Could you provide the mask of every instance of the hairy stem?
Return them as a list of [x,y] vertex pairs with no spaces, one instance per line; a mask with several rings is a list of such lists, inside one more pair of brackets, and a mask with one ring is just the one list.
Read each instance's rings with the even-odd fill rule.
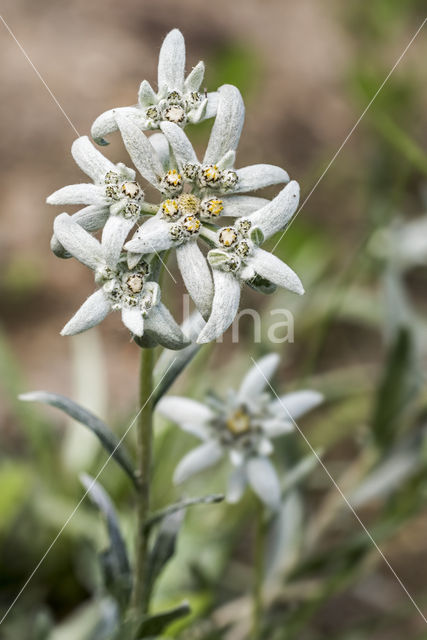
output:
[[265,532],[264,509],[263,503],[257,499],[256,522],[256,526],[254,548],[254,570],[253,593],[252,628],[252,640],[259,640],[261,636],[261,631],[263,604],[263,596],[262,591],[264,575]]
[[146,579],[148,551],[148,532],[145,526],[149,516],[150,504],[150,482],[152,458],[152,416],[153,410],[152,403],[153,381],[154,349],[141,349],[139,396],[140,411],[137,424],[137,450],[138,464],[137,468],[138,488],[137,523],[136,556],[135,562],[134,583],[131,603],[132,609],[135,613],[142,614],[147,612],[149,604],[149,594],[146,587],[147,583]]

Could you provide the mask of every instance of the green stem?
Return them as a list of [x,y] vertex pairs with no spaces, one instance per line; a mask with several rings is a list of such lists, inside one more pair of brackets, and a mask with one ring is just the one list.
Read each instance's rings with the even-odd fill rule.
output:
[[134,613],[140,615],[147,612],[149,604],[149,594],[146,587],[147,583],[146,579],[148,551],[148,532],[145,526],[149,516],[150,504],[150,487],[152,456],[152,416],[153,410],[152,403],[153,381],[154,349],[141,349],[139,396],[140,411],[137,424],[137,456],[138,460],[137,473],[139,490],[138,494],[136,554],[133,591],[131,601],[131,606]]
[[265,532],[264,513],[264,506],[262,502],[257,499],[256,527],[254,549],[254,571],[253,594],[252,629],[252,640],[259,640],[261,636],[261,631],[263,604],[263,598],[262,591],[264,575]]

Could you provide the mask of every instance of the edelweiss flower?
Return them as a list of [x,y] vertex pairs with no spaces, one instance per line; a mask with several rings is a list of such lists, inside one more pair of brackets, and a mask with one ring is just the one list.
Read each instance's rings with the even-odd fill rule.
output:
[[157,407],[159,412],[185,430],[203,441],[202,445],[189,452],[176,467],[173,481],[178,485],[193,475],[215,464],[227,454],[235,468],[230,476],[227,498],[229,502],[237,502],[241,497],[248,483],[259,497],[271,508],[278,509],[281,497],[280,482],[269,457],[273,452],[272,439],[292,431],[294,427],[292,422],[322,402],[322,395],[314,391],[298,391],[274,400],[264,389],[278,367],[279,358],[275,353],[263,358],[247,373],[237,392],[231,392],[225,401],[211,397],[203,404],[187,398],[169,396],[161,399]]
[[280,286],[301,295],[305,292],[299,277],[284,263],[274,255],[261,249],[257,246],[278,231],[285,228],[296,210],[299,200],[299,184],[292,180],[273,200],[257,211],[244,218],[239,218],[233,226],[221,228],[215,235],[212,231],[203,233],[218,247],[208,252],[208,260],[213,269],[214,291],[211,314],[207,323],[197,339],[199,343],[209,342],[223,334],[233,321],[239,307],[241,283],[245,282],[257,288],[274,285]]
[[283,169],[270,165],[256,165],[237,170],[232,169],[244,118],[244,105],[239,91],[231,85],[225,85],[219,89],[218,110],[203,163],[199,163],[191,143],[180,128],[170,123],[163,123],[162,129],[171,146],[177,165],[165,172],[159,160],[155,158],[147,139],[130,119],[118,116],[117,120],[126,147],[135,165],[143,176],[162,192],[164,199],[156,215],[145,222],[125,248],[129,251],[139,254],[176,248],[178,264],[187,288],[197,307],[205,317],[209,314],[213,295],[212,278],[205,258],[197,246],[196,239],[203,229],[203,221],[211,222],[221,216],[240,216],[256,211],[268,202],[264,199],[236,194],[288,181],[288,174]]
[[[95,231],[103,227],[110,216],[116,217],[119,225],[123,227],[123,242],[132,227],[139,219],[142,214],[152,210],[152,205],[144,204],[144,193],[141,187],[135,180],[135,171],[121,163],[116,165],[106,158],[96,149],[87,136],[83,136],[74,141],[71,150],[74,159],[80,168],[93,180],[93,184],[85,183],[66,186],[56,191],[47,198],[48,204],[61,205],[89,205],[72,216],[73,221],[77,223],[84,229],[91,232]],[[51,243],[51,247],[55,254],[62,258],[68,256],[54,234]],[[154,136],[158,139],[159,135]]]
[[122,252],[123,239],[118,232],[117,226],[113,220],[104,227],[101,244],[67,214],[63,213],[56,217],[54,224],[54,231],[61,245],[74,257],[94,271],[99,290],[90,296],[60,333],[64,335],[72,335],[86,330],[101,322],[109,312],[120,309],[123,323],[134,335],[140,337],[146,332],[160,344],[168,348],[177,349],[185,347],[188,342],[169,312],[160,300],[160,286],[155,282],[149,280],[151,266],[142,259],[132,270],[128,267],[126,257]]
[[102,145],[108,144],[103,137],[117,130],[116,115],[119,114],[131,117],[141,130],[158,129],[163,121],[173,122],[182,127],[189,123],[196,123],[215,115],[217,106],[217,93],[200,94],[199,90],[204,76],[204,62],[199,62],[185,79],[185,42],[180,30],[174,29],[166,37],[160,50],[158,70],[158,93],[156,94],[146,79],[141,83],[138,95],[138,102],[135,106],[112,109],[101,114],[92,125],[91,133],[96,142]]

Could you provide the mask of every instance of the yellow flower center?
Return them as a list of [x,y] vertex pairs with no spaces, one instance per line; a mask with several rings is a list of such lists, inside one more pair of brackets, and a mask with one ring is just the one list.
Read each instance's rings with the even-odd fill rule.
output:
[[227,419],[226,424],[227,428],[235,435],[240,435],[249,431],[250,429],[250,416],[241,408],[239,408]]
[[135,198],[139,195],[140,191],[140,188],[137,182],[126,182],[121,186],[122,191],[127,197],[131,198]]
[[194,216],[191,215],[186,217],[183,221],[183,225],[186,230],[190,233],[196,233],[199,229],[201,224],[199,220]]
[[234,229],[230,227],[222,229],[219,235],[219,240],[225,247],[229,247],[233,245],[236,241],[237,239],[237,235]]
[[127,280],[127,285],[132,292],[136,294],[136,293],[140,293],[143,287],[143,279],[141,276],[137,275],[131,275]]
[[178,205],[183,214],[188,214],[197,215],[198,211],[199,211],[200,201],[195,195],[191,194],[182,194],[178,199]]
[[223,210],[224,209],[223,205],[222,200],[218,199],[212,199],[208,201],[207,205],[207,209],[210,214],[211,215],[215,217],[219,216]]
[[219,168],[215,165],[209,165],[203,169],[203,174],[206,179],[207,180],[215,182],[216,181],[220,178],[220,172]]
[[182,178],[178,171],[174,169],[173,170],[169,170],[166,175],[166,179],[169,184],[175,186],[177,186],[182,180]]
[[161,208],[163,214],[168,217],[174,217],[178,212],[178,201],[173,199],[167,199],[162,203]]

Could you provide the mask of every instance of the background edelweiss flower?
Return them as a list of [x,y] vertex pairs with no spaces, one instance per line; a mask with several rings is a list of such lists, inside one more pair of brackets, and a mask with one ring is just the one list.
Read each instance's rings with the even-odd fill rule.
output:
[[[102,228],[110,217],[114,216],[118,220],[117,225],[123,227],[123,242],[132,227],[147,207],[143,208],[144,192],[139,184],[135,180],[135,171],[121,163],[115,165],[96,149],[87,136],[83,136],[74,141],[71,150],[74,159],[80,168],[93,180],[93,184],[83,183],[66,186],[56,191],[47,198],[47,203],[55,205],[90,205],[72,215],[72,219],[87,231],[93,232]],[[54,233],[51,242],[51,248],[58,257],[70,257],[59,242]],[[157,135],[151,137],[159,139]]]
[[290,267],[272,254],[259,248],[259,244],[287,226],[297,208],[299,200],[299,184],[292,180],[273,200],[257,211],[244,218],[239,219],[234,226],[222,228],[216,235],[210,233],[210,237],[218,247],[208,252],[208,260],[213,269],[214,291],[211,314],[206,325],[198,337],[198,343],[210,342],[223,334],[233,321],[238,310],[241,291],[241,282],[252,283],[259,277],[270,283],[285,288],[300,295],[305,292],[300,280]]
[[136,336],[141,337],[146,331],[158,343],[170,349],[181,349],[189,343],[169,312],[160,300],[160,288],[157,283],[149,280],[150,270],[149,266],[145,261],[141,261],[133,269],[129,269],[126,260],[122,253],[122,240],[118,235],[114,225],[105,225],[101,244],[80,226],[67,214],[63,213],[55,218],[54,227],[57,238],[65,249],[74,257],[94,271],[96,281],[100,288],[88,298],[60,333],[64,335],[72,335],[86,330],[101,322],[112,310],[120,310],[124,325]]
[[92,126],[91,132],[92,136],[97,143],[102,145],[109,144],[103,137],[117,130],[116,115],[119,114],[131,117],[141,130],[158,129],[161,123],[165,121],[174,122],[183,127],[188,123],[196,123],[215,115],[217,107],[217,92],[202,94],[199,91],[204,75],[204,62],[199,62],[185,78],[185,43],[182,33],[177,29],[173,29],[166,37],[162,45],[159,56],[158,73],[158,90],[157,95],[146,80],[141,83],[138,95],[138,103],[134,106],[117,108],[106,111],[97,118]]
[[275,399],[265,392],[265,387],[277,369],[279,362],[278,354],[270,354],[262,359],[248,371],[237,392],[230,392],[227,399],[212,398],[203,404],[187,398],[170,396],[162,398],[157,406],[159,413],[176,423],[180,428],[202,440],[203,444],[189,452],[179,463],[174,473],[174,483],[180,484],[195,474],[215,464],[227,455],[235,468],[230,476],[227,497],[228,502],[238,502],[248,483],[265,504],[274,509],[279,508],[281,497],[280,481],[269,458],[274,449],[271,440],[293,430],[293,421],[321,403],[324,398],[318,392],[309,390],[294,392]]

